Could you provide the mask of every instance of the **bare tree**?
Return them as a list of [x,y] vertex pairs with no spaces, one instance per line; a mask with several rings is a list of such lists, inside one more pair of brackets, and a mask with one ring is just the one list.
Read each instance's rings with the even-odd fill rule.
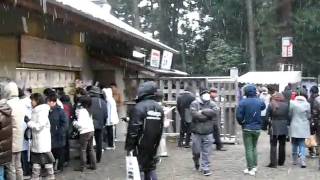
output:
[[138,0],[132,0],[132,7],[133,13],[132,11],[133,17],[133,25],[136,29],[140,29],[140,20],[139,9],[138,4],[139,4]]

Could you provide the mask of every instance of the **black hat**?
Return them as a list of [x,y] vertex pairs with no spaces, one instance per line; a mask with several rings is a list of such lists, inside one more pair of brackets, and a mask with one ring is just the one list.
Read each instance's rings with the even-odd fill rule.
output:
[[199,92],[200,96],[206,93],[210,93],[209,89],[205,87],[201,87]]
[[101,95],[102,93],[100,88],[96,86],[92,86],[89,92],[92,94],[97,94]]
[[310,90],[310,93],[314,94],[318,94],[319,92],[319,88],[316,86],[312,86]]

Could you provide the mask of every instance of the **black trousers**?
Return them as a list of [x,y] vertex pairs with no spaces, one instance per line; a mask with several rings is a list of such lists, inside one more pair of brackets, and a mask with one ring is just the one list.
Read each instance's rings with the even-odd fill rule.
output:
[[185,140],[185,144],[188,145],[190,144],[191,134],[191,123],[188,123],[183,120],[181,120],[180,132],[180,136],[179,140],[178,145],[181,146],[183,145],[183,141]]
[[66,134],[66,143],[64,155],[65,159],[64,158],[65,162],[69,162],[70,160],[70,146],[69,139],[70,137],[68,131]]
[[114,147],[114,137],[113,126],[106,126],[104,130],[105,130],[104,133],[104,142],[107,143],[107,147]]
[[215,141],[216,147],[216,149],[221,149],[223,146],[221,139],[220,131],[220,127],[218,123],[214,123],[213,129],[214,129],[213,133],[213,137]]
[[57,163],[58,161],[57,168],[58,170],[63,171],[64,164],[65,160],[64,162],[65,151],[65,147],[62,147],[58,148],[53,148],[52,151],[51,151],[55,159],[55,163]]
[[32,175],[32,167],[31,162],[28,162],[28,151],[22,151],[21,156],[21,160],[23,171],[24,176],[28,176]]
[[[274,166],[281,165],[283,165],[285,161],[286,151],[285,153],[286,139],[286,135],[281,135],[277,136],[273,135],[270,135],[270,164]],[[278,154],[277,152],[277,145],[279,141]],[[278,155],[278,158],[277,156]]]
[[102,154],[103,144],[103,130],[101,129],[95,129],[94,136],[95,136],[96,146],[96,159],[98,163],[100,163]]

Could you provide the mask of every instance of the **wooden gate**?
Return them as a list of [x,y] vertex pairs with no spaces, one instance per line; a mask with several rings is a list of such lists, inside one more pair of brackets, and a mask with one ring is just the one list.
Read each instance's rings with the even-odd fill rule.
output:
[[[237,125],[235,117],[235,112],[236,106],[238,102],[237,94],[238,88],[237,81],[230,77],[164,77],[166,78],[150,79],[133,79],[139,83],[152,80],[158,83],[159,87],[162,91],[164,95],[164,103],[168,106],[176,106],[176,102],[177,98],[182,91],[188,86],[192,86],[196,90],[196,94],[198,95],[200,87],[216,88],[219,93],[219,100],[218,104],[221,110],[221,122],[222,126],[221,130],[222,140],[225,143],[238,143],[237,134]],[[169,116],[170,119],[174,120],[171,127],[168,128],[167,133],[171,135],[178,135],[180,128],[180,116],[175,109]]]

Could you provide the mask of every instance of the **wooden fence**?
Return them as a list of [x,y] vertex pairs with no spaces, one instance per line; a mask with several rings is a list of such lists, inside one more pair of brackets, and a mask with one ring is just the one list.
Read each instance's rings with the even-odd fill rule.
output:
[[[164,95],[164,103],[168,106],[176,106],[176,100],[180,93],[184,91],[187,86],[191,86],[195,89],[197,94],[200,87],[216,88],[219,93],[219,100],[218,104],[221,110],[221,121],[222,125],[221,132],[222,141],[226,143],[237,143],[237,124],[235,118],[235,112],[236,106],[238,102],[237,93],[238,89],[238,85],[236,80],[230,77],[171,77],[173,78],[165,77],[167,78],[151,79],[133,79],[139,83],[152,80],[157,82]],[[175,109],[168,117],[174,120],[171,127],[168,128],[167,133],[170,135],[178,135],[180,128],[180,117]]]

